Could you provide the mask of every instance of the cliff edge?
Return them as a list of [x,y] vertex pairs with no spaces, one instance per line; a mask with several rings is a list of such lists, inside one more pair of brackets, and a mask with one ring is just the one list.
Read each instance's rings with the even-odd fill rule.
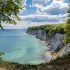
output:
[[46,43],[46,46],[49,47],[48,51],[50,51],[52,56],[52,59],[55,59],[64,55],[70,53],[70,43],[66,43],[65,45],[64,41],[65,35],[66,35],[64,29],[63,24],[58,25],[54,25],[50,24],[52,25],[43,25],[34,27],[30,27],[28,28],[27,33],[33,35],[37,38]]

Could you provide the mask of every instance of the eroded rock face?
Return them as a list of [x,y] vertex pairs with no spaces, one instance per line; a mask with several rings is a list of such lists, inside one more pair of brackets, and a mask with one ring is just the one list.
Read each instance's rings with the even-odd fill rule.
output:
[[63,46],[64,34],[55,34],[54,38],[53,36],[50,42],[51,48],[52,46],[55,51],[55,49],[58,50],[59,49],[60,51],[60,47],[61,49],[64,45]]
[[37,38],[44,41],[46,40],[46,31],[44,30],[39,30],[41,29],[37,30],[28,30],[27,33],[28,33],[35,36]]
[[45,30],[38,30],[35,35],[35,37],[41,40],[45,41],[46,39],[46,34]]
[[28,33],[33,35],[37,38],[41,40],[46,42],[49,46],[52,46],[50,47],[54,50],[58,48],[60,49],[63,45],[63,40],[65,35],[63,34],[56,33],[53,37],[50,38],[49,39],[45,30],[33,30],[35,31],[32,30],[28,32]]
[[56,33],[55,35],[50,38],[48,36],[45,30],[31,30],[30,32],[30,29],[28,33],[33,35],[37,38],[47,43],[45,44],[51,48],[48,50],[52,51],[50,50],[58,52],[57,53],[57,54],[56,58],[60,56],[60,57],[65,54],[70,53],[70,43],[66,45],[65,45],[63,41],[64,41],[64,39],[65,35],[63,34]]

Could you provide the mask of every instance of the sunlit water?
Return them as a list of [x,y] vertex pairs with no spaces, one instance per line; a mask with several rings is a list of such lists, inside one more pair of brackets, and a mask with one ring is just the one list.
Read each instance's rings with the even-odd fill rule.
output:
[[47,48],[42,42],[41,44],[41,41],[37,39],[33,36],[28,34],[23,30],[8,30],[4,31],[0,30],[0,51],[6,52],[5,53],[2,57],[2,59],[7,61],[20,63],[23,64],[38,64],[46,62],[44,61],[46,60],[42,59],[41,53],[42,55],[44,51],[48,49]]

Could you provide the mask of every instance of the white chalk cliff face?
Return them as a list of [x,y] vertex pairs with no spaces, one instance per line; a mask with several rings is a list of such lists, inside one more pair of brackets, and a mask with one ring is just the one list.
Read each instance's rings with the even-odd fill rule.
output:
[[57,49],[57,50],[63,47],[64,45],[63,44],[64,34],[57,34],[59,33],[55,34],[54,38],[53,36],[50,42],[51,48],[52,46],[54,50]]
[[49,38],[47,35],[46,31],[45,30],[41,30],[40,29],[36,30],[27,30],[27,34],[28,33],[35,36],[37,38],[47,43],[45,44],[48,46],[50,46],[50,50],[56,51],[57,52],[57,56],[63,56],[61,55],[66,54],[70,52],[70,43],[66,45],[63,43],[65,35],[63,34],[56,33],[53,37]]
[[35,37],[44,41],[45,41],[47,36],[46,37],[46,33],[45,30],[39,30],[41,29],[37,30],[29,30],[26,32],[35,36]]
[[52,46],[50,47],[54,50],[58,48],[59,46],[60,48],[62,44],[63,47],[63,40],[65,35],[63,34],[56,33],[53,37],[49,38],[47,35],[46,31],[44,30],[33,30],[35,31],[32,30],[30,31],[28,31],[28,33],[33,35],[37,38],[41,40],[46,42],[48,44],[46,45]]

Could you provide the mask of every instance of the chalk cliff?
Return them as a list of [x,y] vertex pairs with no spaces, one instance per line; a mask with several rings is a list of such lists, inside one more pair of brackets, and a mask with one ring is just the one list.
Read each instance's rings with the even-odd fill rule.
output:
[[54,36],[50,37],[48,35],[46,31],[47,30],[36,29],[38,30],[32,30],[28,29],[27,32],[28,33],[35,36],[37,38],[45,42],[48,47],[49,45],[50,49],[48,49],[57,53],[56,56],[57,54],[56,58],[63,55],[64,54],[70,53],[70,43],[66,44],[64,44],[64,40],[65,34],[56,33]]

